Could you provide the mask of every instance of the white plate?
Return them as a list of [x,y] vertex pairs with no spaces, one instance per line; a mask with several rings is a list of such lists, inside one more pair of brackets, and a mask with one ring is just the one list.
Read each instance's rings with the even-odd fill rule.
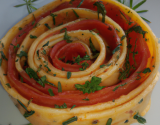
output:
[[[23,3],[23,1],[21,0],[0,0],[0,39],[5,35],[10,28],[11,28],[23,18],[28,14],[26,7],[27,6],[25,6],[18,8],[12,7],[15,5]],[[8,124],[15,125],[24,125],[28,123],[29,123],[19,112],[17,108],[13,105],[12,101],[9,99],[8,95],[5,91],[0,84],[0,125],[10,125]],[[159,4],[160,6],[160,0],[148,0],[145,4],[141,6],[138,10],[142,10],[145,9],[149,10],[147,13],[141,14],[144,17],[150,20],[151,22],[149,25],[157,37],[160,38],[160,9]],[[160,90],[160,80],[159,80],[153,92],[152,96],[152,100],[151,107],[149,111],[145,117],[147,121],[148,122],[144,125],[160,125],[159,113],[160,111],[160,102],[159,98]],[[35,7],[39,8],[40,7],[52,1],[53,0],[40,0],[37,2],[35,2]],[[134,5],[138,2],[142,0],[134,0]],[[132,125],[138,125],[138,123],[134,124]]]

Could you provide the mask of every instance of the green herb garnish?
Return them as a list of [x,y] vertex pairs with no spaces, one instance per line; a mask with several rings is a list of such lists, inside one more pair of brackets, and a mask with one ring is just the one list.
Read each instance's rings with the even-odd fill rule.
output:
[[128,123],[130,121],[128,120],[127,120],[123,123]]
[[112,63],[105,65],[106,64],[100,65],[100,68],[102,68],[106,66],[110,66],[111,64]]
[[36,72],[31,68],[26,68],[26,72],[29,76],[29,77],[34,79],[36,81],[42,86],[45,87],[45,83],[47,83],[46,78],[46,76],[44,76],[40,78],[38,76]]
[[66,71],[65,70],[62,66],[62,71]]
[[53,24],[55,25],[56,24],[55,17],[58,15],[51,13],[50,16],[52,16],[53,20]]
[[70,0],[69,4],[74,4],[72,2],[76,1],[74,0]]
[[64,28],[59,31],[62,32],[64,31],[62,30],[67,30],[67,28]]
[[81,55],[78,55],[75,60],[75,64],[76,62],[79,66],[80,64],[80,62],[86,60],[90,60],[90,56],[89,55],[85,55],[82,59],[80,56]]
[[145,70],[141,73],[147,74],[145,73],[150,73],[151,71],[151,69],[149,68],[148,68],[144,69]]
[[43,47],[44,47],[49,45],[49,40],[47,43],[42,46]]
[[114,54],[118,51],[120,50],[120,46],[122,46],[122,43],[118,45],[112,52],[112,54]]
[[122,87],[126,85],[128,83],[124,83],[124,84],[119,85],[114,88],[113,91],[115,91],[120,87]]
[[82,71],[86,70],[89,65],[87,62],[84,62],[81,64],[82,68],[78,69]]
[[76,17],[79,18],[79,16],[76,12],[76,11],[72,9]]
[[47,23],[43,24],[49,29],[51,29],[51,28]]
[[90,37],[89,41],[90,47],[92,52],[96,52],[96,51],[95,47],[92,42],[91,37]]
[[49,87],[48,91],[50,95],[50,96],[54,96],[53,90],[50,88]]
[[81,6],[84,1],[85,0],[81,0],[81,1],[77,7],[78,8]]
[[62,109],[68,108],[67,107],[66,103],[62,104],[64,105],[58,106],[60,105],[55,105],[55,108]]
[[28,56],[26,52],[25,51],[21,51],[19,52],[21,53],[16,55],[21,58],[21,57],[25,56],[27,59]]
[[143,39],[144,37],[147,32],[148,31],[143,31],[142,27],[140,26],[135,25],[133,26],[124,32],[126,32],[126,34],[127,34],[133,31],[136,31],[134,32],[139,33],[143,35]]
[[11,88],[11,87],[9,83],[5,84],[9,87],[7,88]]
[[90,82],[88,81],[86,81],[84,85],[79,84],[75,84],[75,88],[83,92],[83,94],[88,93],[92,93],[90,92],[94,93],[94,92],[102,89],[106,86],[99,86],[99,85],[101,82],[101,78],[94,76],[93,76]]
[[18,44],[16,46],[11,43],[10,45],[14,46],[14,51],[17,51],[15,50],[21,46]]
[[0,58],[0,67],[2,64],[2,59],[6,60],[7,61],[8,60],[2,50],[1,52],[0,50],[1,56],[3,58]]
[[146,123],[146,119],[139,115],[138,116],[139,113],[136,114],[136,116],[135,114],[133,118],[137,120],[140,124],[142,124]]
[[73,105],[70,110],[71,110],[77,105]]
[[61,83],[59,81],[58,83],[58,92],[61,93],[62,91]]
[[67,31],[67,29],[65,29],[64,40],[66,40],[67,43],[71,43],[73,41],[69,39],[71,39],[71,36],[68,36]]
[[70,79],[71,75],[71,72],[67,72],[67,79]]
[[89,101],[89,100],[90,99],[86,98],[82,100]]
[[121,41],[123,41],[126,36],[127,35],[124,35],[121,37]]
[[19,30],[22,30],[21,26],[20,28],[19,26]]
[[99,15],[101,12],[102,16],[102,22],[105,23],[105,16],[107,12],[106,11],[105,7],[102,2],[96,2],[92,5],[97,6],[98,18],[99,20]]
[[38,9],[33,6],[33,2],[38,1],[36,0],[23,0],[27,3],[17,5],[13,7],[20,7],[26,5],[27,7],[28,12],[29,14],[32,13],[32,10],[36,10]]
[[112,118],[109,118],[106,124],[107,125],[111,125],[112,121]]
[[21,102],[17,99],[18,103],[26,110],[25,114],[23,116],[26,118],[34,114],[36,112],[31,110],[32,111],[28,111],[26,106]]
[[143,98],[137,103],[140,104],[143,102]]
[[67,125],[73,122],[78,120],[77,116],[75,116],[62,123],[62,125]]
[[47,64],[43,66],[46,67],[48,70],[49,73],[51,70],[48,66]]
[[37,37],[38,36],[30,35],[31,40],[32,39],[36,39]]

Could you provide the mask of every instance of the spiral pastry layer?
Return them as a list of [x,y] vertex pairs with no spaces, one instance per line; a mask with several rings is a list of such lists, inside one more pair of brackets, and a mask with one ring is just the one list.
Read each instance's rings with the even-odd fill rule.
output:
[[149,27],[138,15],[138,14],[129,8],[113,0],[105,0],[101,1],[95,0],[78,0],[74,1],[62,0],[55,0],[32,13],[26,17],[12,28],[8,32],[1,41],[0,77],[2,85],[9,94],[11,98],[22,114],[34,125],[59,125],[64,124],[83,125],[97,124],[102,125],[106,124],[121,125],[128,125],[136,121],[135,115],[138,114],[142,116],[148,111],[150,103],[150,96],[158,78],[159,56],[159,51],[157,39]]

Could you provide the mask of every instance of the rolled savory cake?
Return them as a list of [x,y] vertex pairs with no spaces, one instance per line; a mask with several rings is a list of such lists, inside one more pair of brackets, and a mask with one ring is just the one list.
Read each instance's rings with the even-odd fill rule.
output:
[[136,12],[114,0],[70,0],[55,0],[30,14],[18,23],[12,28],[8,32],[2,39],[0,44],[1,48],[0,69],[0,77],[2,85],[24,117],[30,121],[34,125],[90,125],[94,124],[103,125],[129,125],[134,122],[145,123],[146,121],[143,117],[150,108],[150,99],[152,91],[158,79],[159,55],[158,41],[149,27]]

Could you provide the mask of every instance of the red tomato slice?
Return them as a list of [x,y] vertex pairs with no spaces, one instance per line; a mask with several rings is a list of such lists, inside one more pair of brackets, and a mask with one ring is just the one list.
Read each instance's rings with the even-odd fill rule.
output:
[[[81,70],[79,69],[83,67],[82,66],[77,64],[78,63],[74,64],[67,64],[66,62],[69,61],[75,61],[75,58],[79,55],[81,56],[79,57],[84,57],[86,54],[86,50],[83,46],[82,44],[78,43],[70,43],[66,45],[64,42],[65,41],[60,41],[62,42],[57,43],[53,48],[51,51],[50,55],[52,59],[53,65],[57,68],[61,70],[62,68],[66,71],[76,72]],[[65,62],[62,62],[62,61],[58,59],[61,58],[62,58],[65,57]],[[64,43],[65,45],[62,47],[62,46]],[[62,48],[60,48],[61,46]]]

